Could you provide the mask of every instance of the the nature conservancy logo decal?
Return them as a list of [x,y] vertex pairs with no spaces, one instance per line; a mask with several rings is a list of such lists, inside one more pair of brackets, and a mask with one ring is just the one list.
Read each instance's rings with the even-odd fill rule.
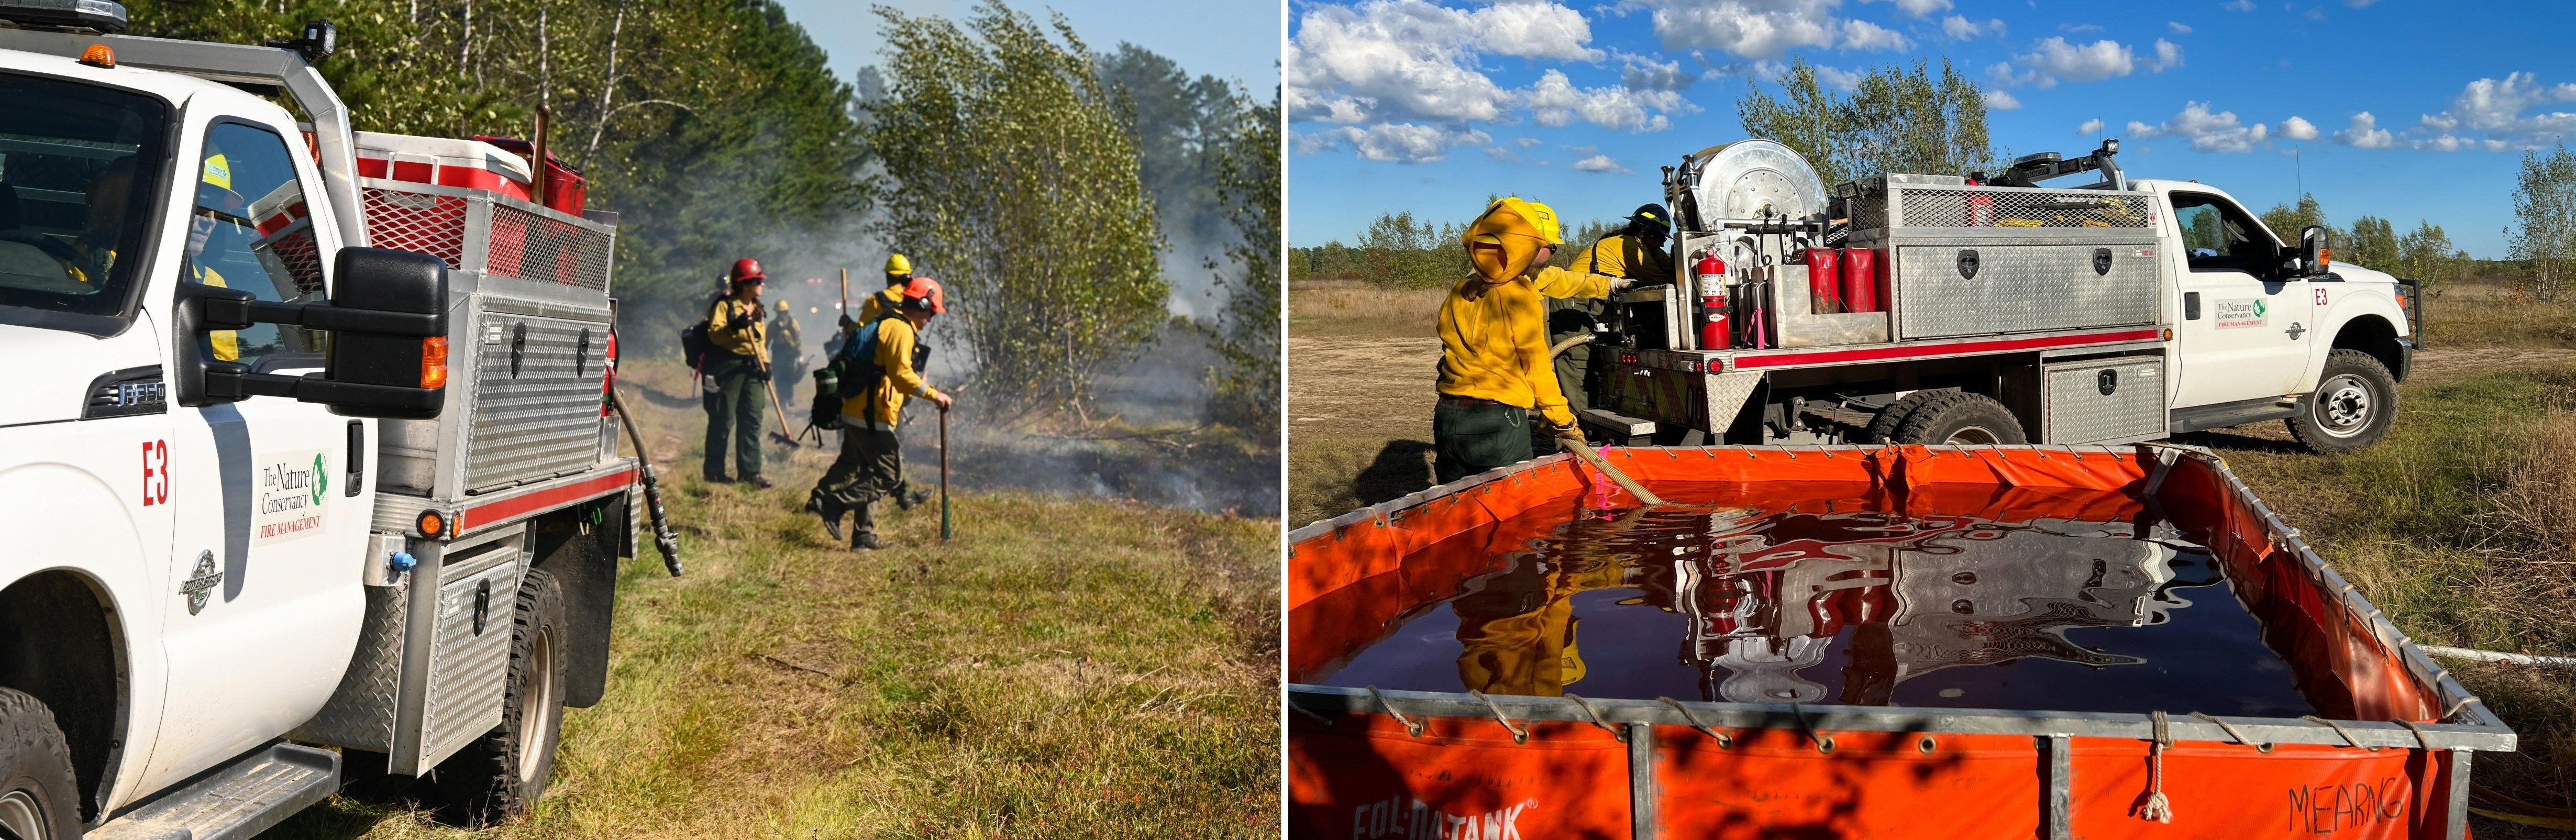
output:
[[262,455],[256,485],[257,506],[254,513],[254,546],[317,535],[324,527],[324,500],[330,472],[327,453],[319,449]]

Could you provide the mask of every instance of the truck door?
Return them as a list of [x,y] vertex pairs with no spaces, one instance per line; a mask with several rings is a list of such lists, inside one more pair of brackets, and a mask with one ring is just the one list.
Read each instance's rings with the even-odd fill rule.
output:
[[2179,361],[2173,408],[2200,406],[2293,395],[2301,392],[2312,342],[2319,340],[2312,328],[2309,282],[2287,279],[2284,249],[2257,220],[2224,196],[2178,190],[2171,192],[2168,241],[2185,246],[2167,258],[2182,296],[2182,311],[2177,322],[2176,351]]
[[[261,397],[173,411],[170,420],[176,524],[170,559],[172,579],[192,584],[165,608],[169,695],[159,739],[145,774],[147,788],[196,771],[292,729],[320,709],[350,661],[363,609],[360,563],[369,524],[368,496],[350,473],[373,426],[330,414],[322,405]],[[306,197],[321,195],[310,161],[290,151],[291,130],[272,120],[217,117],[183,140],[172,206],[186,211],[184,247],[156,281],[222,285],[275,302],[325,299],[324,259],[339,243],[309,216]],[[188,352],[284,375],[321,368],[325,335],[297,327],[262,325],[192,338]]]

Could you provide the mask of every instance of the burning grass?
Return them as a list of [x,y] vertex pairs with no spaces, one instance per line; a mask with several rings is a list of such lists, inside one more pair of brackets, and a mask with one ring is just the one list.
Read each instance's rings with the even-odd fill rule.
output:
[[[441,828],[414,813],[335,798],[269,835],[282,838],[577,837],[1258,837],[1277,834],[1276,523],[1265,520],[1005,490],[957,497],[957,539],[939,543],[937,506],[879,514],[890,551],[842,551],[798,505],[827,458],[819,449],[771,456],[772,491],[697,481],[699,414],[684,405],[649,404],[630,389],[662,473],[691,574],[667,579],[649,547],[623,574],[609,694],[599,707],[569,712],[552,790],[532,817],[477,834]],[[686,386],[683,376],[629,365],[628,374],[666,395]],[[916,481],[935,482],[935,449],[907,451]]]

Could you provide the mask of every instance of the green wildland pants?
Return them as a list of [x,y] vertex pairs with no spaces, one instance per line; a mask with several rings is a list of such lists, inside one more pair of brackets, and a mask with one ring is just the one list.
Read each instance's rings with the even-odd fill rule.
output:
[[841,451],[814,488],[813,497],[818,509],[831,517],[839,510],[854,513],[853,536],[874,532],[871,508],[874,501],[900,493],[903,487],[900,441],[897,432],[861,427],[843,429]]
[[1436,458],[1435,472],[1438,482],[1445,484],[1467,476],[1532,458],[1529,409],[1491,403],[1460,407],[1444,401],[1435,407],[1433,433]]
[[720,352],[709,353],[704,372],[707,379],[704,405],[708,415],[703,472],[709,480],[723,477],[728,441],[734,449],[736,477],[746,479],[761,474],[763,415],[767,409],[767,394],[756,358]]

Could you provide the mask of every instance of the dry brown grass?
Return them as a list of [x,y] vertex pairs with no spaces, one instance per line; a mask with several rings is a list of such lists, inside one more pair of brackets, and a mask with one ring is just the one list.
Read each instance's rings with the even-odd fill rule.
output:
[[1292,286],[1289,297],[1291,334],[1298,335],[1325,335],[1347,337],[1401,337],[1434,335],[1438,305],[1446,294],[1446,289],[1398,289],[1351,281],[1307,281]]
[[2576,348],[2576,301],[2537,302],[2501,283],[2459,281],[2435,289],[2424,302],[2425,340],[2432,345],[2446,347],[2521,347]]

